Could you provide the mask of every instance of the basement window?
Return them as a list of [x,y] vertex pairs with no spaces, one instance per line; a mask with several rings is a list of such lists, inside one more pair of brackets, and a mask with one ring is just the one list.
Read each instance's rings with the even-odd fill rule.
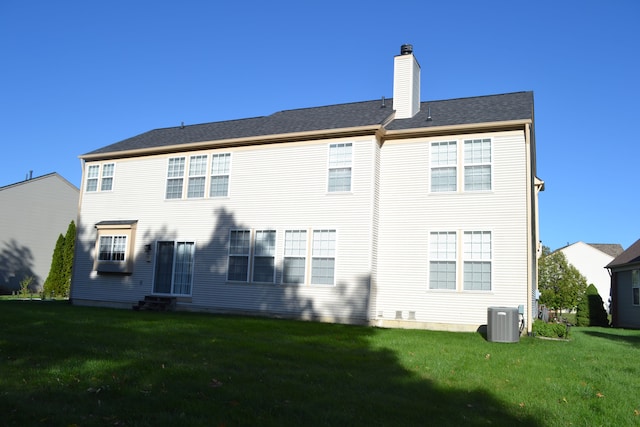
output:
[[100,273],[132,274],[133,270],[135,233],[137,224],[137,220],[117,220],[113,221],[102,221],[96,224],[97,234],[95,246],[94,270]]

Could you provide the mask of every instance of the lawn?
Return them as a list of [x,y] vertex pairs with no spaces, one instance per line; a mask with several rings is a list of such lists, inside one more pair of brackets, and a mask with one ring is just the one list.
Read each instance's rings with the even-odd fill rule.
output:
[[557,426],[640,425],[640,396],[636,391],[640,370],[640,332],[602,328],[572,328],[569,342],[525,337],[511,344],[487,342],[480,334],[385,329],[258,318],[185,313],[158,313],[79,307],[60,301],[0,301],[0,424],[8,426],[340,426],[508,426]]

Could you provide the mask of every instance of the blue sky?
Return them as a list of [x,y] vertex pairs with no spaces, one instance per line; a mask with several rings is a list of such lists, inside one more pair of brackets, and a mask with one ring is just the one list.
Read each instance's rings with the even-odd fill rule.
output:
[[78,156],[103,146],[157,128],[266,115],[282,110],[392,97],[393,57],[404,43],[411,43],[422,68],[422,101],[532,90],[535,96],[538,175],[547,185],[540,198],[541,239],[551,250],[580,240],[589,243],[620,243],[625,249],[640,237],[640,195],[637,190],[640,141],[635,126],[640,116],[640,34],[637,30],[640,2],[634,0],[580,1],[382,1],[233,1],[149,1],[1,0],[0,5],[0,145],[3,161],[0,170],[0,187],[23,180],[32,169],[34,177],[55,171],[79,187],[82,169]]

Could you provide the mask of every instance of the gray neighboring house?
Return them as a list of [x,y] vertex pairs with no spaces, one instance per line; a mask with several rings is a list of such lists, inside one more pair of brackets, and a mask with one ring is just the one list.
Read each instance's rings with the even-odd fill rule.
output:
[[19,289],[21,281],[26,277],[31,276],[35,279],[30,287],[34,290],[40,290],[50,269],[53,252],[59,235],[65,233],[70,222],[77,219],[79,195],[79,189],[56,172],[34,178],[30,177],[23,181],[0,187],[0,205],[2,209],[0,215],[0,294],[10,293]]
[[626,328],[640,328],[640,238],[632,245],[607,265],[611,276],[611,303],[612,325],[615,327]]

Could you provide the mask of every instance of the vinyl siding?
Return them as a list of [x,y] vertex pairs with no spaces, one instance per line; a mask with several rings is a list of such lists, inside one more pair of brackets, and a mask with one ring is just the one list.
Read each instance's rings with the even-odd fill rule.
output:
[[48,276],[54,249],[60,234],[64,236],[71,221],[77,221],[79,191],[58,174],[54,173],[28,180],[0,189],[0,205],[2,209],[0,216],[0,287],[8,291],[19,290],[20,282],[27,276],[33,277],[32,287],[41,287]]
[[[403,319],[407,319],[409,311],[414,312],[416,321],[438,324],[453,324],[480,325],[486,323],[488,306],[516,306],[527,303],[527,253],[526,156],[524,137],[521,131],[489,134],[431,138],[386,142],[382,150],[381,175],[380,236],[378,258],[378,282],[377,311],[383,319],[394,319],[398,311],[402,312]],[[457,231],[459,249],[463,231],[490,231],[492,235],[492,291],[463,291],[460,275],[457,291],[429,290],[429,234],[434,231]],[[487,192],[430,193],[430,143],[436,141],[457,140],[460,145],[464,139],[492,137],[492,190]]]
[[[167,159],[178,155],[149,156],[117,161],[113,192],[83,193],[76,272],[73,283],[73,297],[80,302],[102,301],[129,304],[153,292],[153,255],[147,263],[144,246],[161,240],[196,241],[194,278],[191,297],[179,303],[183,309],[259,313],[350,322],[364,321],[368,317],[371,267],[373,153],[376,148],[375,139],[352,139],[267,145],[224,150],[183,153],[187,160],[190,155],[232,152],[229,197],[195,199],[165,200]],[[313,229],[333,229],[337,230],[336,286],[235,283],[226,281],[229,233],[230,229],[277,230],[276,266],[281,268],[285,230],[306,229],[310,240]],[[134,273],[129,276],[98,275],[92,271],[96,235],[95,224],[101,220],[137,220]],[[353,144],[352,191],[348,193],[327,194],[327,159],[330,142],[349,142]]]

